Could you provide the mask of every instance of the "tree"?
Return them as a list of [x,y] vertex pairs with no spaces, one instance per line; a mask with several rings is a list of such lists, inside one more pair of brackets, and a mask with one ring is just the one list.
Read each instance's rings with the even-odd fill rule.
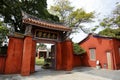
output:
[[55,0],[55,3],[54,4],[56,5],[52,6],[51,5],[50,11],[52,11],[54,15],[57,15],[59,17],[60,21],[61,22],[65,24],[66,24],[66,21],[71,12],[73,11],[74,7],[70,6],[70,2],[67,0]]
[[15,31],[20,32],[24,32],[24,27],[22,25],[22,11],[24,11],[29,14],[33,15],[39,18],[44,19],[56,21],[59,21],[58,17],[54,16],[50,14],[49,13],[47,10],[47,5],[46,0],[1,0],[0,3],[0,14],[2,17],[3,19],[4,17],[4,22],[9,24],[13,26],[15,29]]
[[37,46],[37,49],[40,49],[38,48],[42,49],[46,49],[47,47],[45,44],[41,43],[40,42]]
[[81,7],[81,9],[77,9],[77,10],[72,12],[69,16],[70,23],[69,21],[70,27],[73,27],[76,31],[79,27],[83,32],[87,33],[85,29],[83,28],[84,26],[80,24],[85,23],[91,22],[94,20],[92,20],[94,17],[94,12],[88,12],[90,13],[85,12]]
[[100,22],[100,26],[105,27],[105,28],[108,27],[113,27],[111,28],[116,27],[120,27],[120,4],[118,3],[116,3],[116,7],[114,11],[113,9],[112,16],[110,16],[106,18],[105,18]]
[[72,28],[74,29],[72,30],[76,30],[75,31],[79,29],[79,28],[83,31],[85,32],[85,30],[84,30],[82,25],[81,24],[81,23],[92,22],[92,20],[94,17],[94,12],[90,12],[88,13],[84,10],[82,8],[78,9],[74,9],[74,7],[72,7],[70,2],[68,1],[70,0],[55,0],[54,6],[51,6],[50,10],[53,14],[58,16],[60,20],[60,22],[62,22],[66,25]]
[[76,43],[73,44],[73,48],[74,54],[75,54],[79,55],[84,53],[87,52]]
[[111,37],[114,38],[120,39],[120,28],[116,29],[107,28],[105,29],[104,30],[99,32],[100,35],[105,36]]
[[8,33],[8,28],[2,24],[4,23],[2,22],[0,22],[0,47],[1,47],[3,42],[5,41],[7,33]]
[[102,26],[104,29],[104,30],[99,32],[100,35],[111,37],[115,38],[120,39],[120,4],[118,3],[116,3],[116,7],[114,11],[113,9],[112,15],[103,19],[100,23],[100,25],[95,27],[93,30],[94,31],[98,28]]

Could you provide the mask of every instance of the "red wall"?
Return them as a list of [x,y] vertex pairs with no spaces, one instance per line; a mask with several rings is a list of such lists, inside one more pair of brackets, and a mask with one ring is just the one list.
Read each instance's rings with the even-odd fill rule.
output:
[[73,53],[73,67],[80,67],[81,65],[81,56],[79,55],[74,55]]
[[0,74],[4,73],[5,68],[5,64],[6,56],[0,56]]
[[6,61],[5,72],[7,74],[20,73],[21,69],[22,58],[23,48],[23,39],[17,38],[9,38],[9,43],[8,48]]
[[120,54],[119,50],[120,46],[120,41],[118,40],[113,40],[114,53],[115,53],[113,57],[114,57],[114,63],[115,67],[114,65],[115,69],[120,69]]
[[[36,41],[33,41],[31,37],[27,37],[24,39],[18,38],[14,38],[10,37],[9,39],[9,43],[7,52],[6,63],[5,60],[2,58],[0,58],[0,63],[3,64],[2,67],[0,64],[0,69],[3,69],[1,68],[5,67],[5,74],[12,74],[21,73],[23,75],[27,75],[27,73],[29,74],[35,71],[35,62],[36,46]],[[27,52],[25,53],[24,54],[24,58],[23,56],[23,52]],[[4,66],[3,62],[4,64],[5,62],[5,66]],[[1,72],[3,71],[0,71],[0,73]],[[23,49],[24,47],[24,51]]]
[[[10,37],[9,40],[8,48],[7,53],[6,61],[5,62],[5,58],[0,58],[0,64],[4,64],[2,65],[0,65],[0,72],[3,73],[5,69],[5,74],[12,74],[21,73],[21,75],[28,75],[33,72],[35,71],[35,62],[36,42],[32,40],[32,38],[28,36],[29,37],[25,37],[25,39],[18,38],[14,38]],[[80,62],[79,58],[77,57],[79,56],[73,56],[73,49],[72,42],[69,40],[65,40],[67,41],[57,43],[56,48],[57,46],[56,61],[56,69],[59,70],[73,70],[71,69],[75,66],[79,66]],[[73,58],[75,62],[73,65]]]
[[[112,57],[112,64],[113,64],[112,68],[115,69],[115,67],[116,59],[114,57],[115,54],[116,56],[117,57],[118,53],[119,52],[116,53],[117,50],[118,52],[118,48],[117,46],[118,46],[119,46],[120,42],[118,41],[115,42],[114,39],[102,38],[98,38],[94,37],[91,35],[89,35],[89,36],[86,40],[81,43],[80,42],[80,46],[86,50],[86,55],[82,57],[84,58],[80,59],[82,60],[82,65],[84,66],[88,66],[95,67],[96,65],[96,60],[98,60],[100,61],[101,67],[104,67],[104,63],[107,63],[107,59],[106,54],[107,51],[109,51],[113,54],[111,55]],[[96,48],[96,59],[95,61],[91,61],[90,58],[89,48]],[[119,62],[117,58],[117,60],[117,62],[120,63],[120,61]],[[117,45],[116,47],[115,45],[116,45]],[[120,57],[118,58],[120,59]]]
[[62,58],[61,47],[61,43],[59,42],[57,43],[56,44],[56,70],[62,70],[63,69],[62,66]]
[[80,67],[81,65],[81,56],[79,55],[74,55],[73,52],[73,45],[71,41],[69,40],[59,43],[56,44],[56,52],[57,50],[56,54],[57,52],[56,57],[56,69],[59,70],[65,70],[69,69],[69,70],[75,67]]
[[56,51],[57,49],[56,56],[56,69],[59,70],[72,70],[73,66],[73,51],[72,42],[70,40],[66,40],[66,41],[59,43],[56,44]]

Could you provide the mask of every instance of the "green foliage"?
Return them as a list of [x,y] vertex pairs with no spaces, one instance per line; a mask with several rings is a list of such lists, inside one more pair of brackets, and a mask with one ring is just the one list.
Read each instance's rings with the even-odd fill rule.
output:
[[[115,34],[119,34],[119,32],[113,32],[116,31],[120,31],[116,29],[111,29],[114,28],[119,28],[120,26],[120,3],[118,2],[116,3],[116,7],[113,11],[111,16],[110,14],[109,17],[105,17],[99,24],[100,25],[95,26],[92,30],[92,32],[96,31],[97,29],[101,27],[105,29],[99,33],[99,34],[111,37],[117,37],[118,39],[119,36]],[[111,32],[112,30],[112,34]],[[107,28],[107,29],[106,30],[106,28]],[[108,35],[108,33],[109,33],[109,34]]]
[[100,35],[111,37],[115,38],[120,39],[120,28],[116,29],[107,28],[105,29],[104,30],[99,32]]
[[73,46],[74,54],[79,55],[84,53],[87,52],[76,43],[74,43]]
[[110,16],[106,18],[103,19],[101,23],[100,21],[100,26],[105,27],[105,28],[108,27],[120,27],[120,3],[117,3],[116,6],[115,10],[113,12],[112,16]]
[[81,23],[86,22],[91,22],[94,17],[93,14],[95,13],[91,12],[89,13],[85,12],[82,8],[80,9],[78,9],[72,12],[69,16],[69,17],[73,22],[74,23],[81,22],[79,23],[83,22]]
[[3,42],[6,38],[6,36],[8,32],[8,28],[4,26],[3,27],[3,22],[0,22],[0,45],[1,47]]
[[1,0],[0,3],[0,15],[4,18],[4,22],[7,23],[11,24],[15,29],[15,31],[20,32],[24,32],[24,27],[22,25],[22,11],[24,11],[29,14],[36,16],[36,17],[49,20],[58,21],[58,17],[54,16],[50,14],[49,13],[47,10],[47,5],[46,0]]
[[84,29],[84,26],[80,24],[83,23],[92,22],[92,20],[94,17],[94,12],[90,12],[90,13],[85,12],[85,9],[84,11],[81,7],[81,9],[78,9],[72,12],[69,16],[69,22],[70,20],[69,25],[69,26],[75,29],[75,31],[81,29],[83,32],[88,33],[88,31]]
[[[92,29],[93,32],[97,30],[96,29],[100,28],[101,27],[105,28],[104,29],[104,30],[98,33],[101,35],[117,38],[120,39],[119,36],[120,38],[119,33],[120,35],[120,3],[118,2],[116,3],[116,7],[113,11],[111,16],[110,14],[110,16],[105,18],[100,22],[98,26],[94,26],[96,27]],[[117,29],[112,29],[114,28],[119,28]]]
[[72,12],[74,7],[71,6],[69,1],[67,0],[55,0],[55,3],[54,4],[56,5],[52,6],[51,5],[50,11],[52,11],[52,14],[57,15],[59,17],[60,21],[61,22],[65,24],[66,24],[67,17],[68,17],[71,12]]
[[46,49],[48,47],[46,45],[42,43],[38,43],[37,47],[36,45],[37,49],[41,48],[39,49]]
[[90,30],[93,32],[97,30],[97,28],[99,28],[98,24],[97,26],[96,26],[92,29]]
[[105,22],[101,22],[100,25],[104,27],[106,26],[106,23]]
[[36,59],[36,65],[44,65],[44,58],[42,57],[39,59],[37,56]]
[[70,2],[68,1],[70,0],[55,0],[56,2],[53,7],[52,5],[50,10],[53,14],[58,16],[61,22],[62,22],[66,25],[72,28],[76,31],[76,30],[80,29],[85,32],[83,29],[83,25],[82,27],[81,23],[90,22],[92,22],[92,20],[94,17],[94,12],[90,12],[88,13],[84,10],[82,8],[78,9],[74,9],[74,7],[72,7]]

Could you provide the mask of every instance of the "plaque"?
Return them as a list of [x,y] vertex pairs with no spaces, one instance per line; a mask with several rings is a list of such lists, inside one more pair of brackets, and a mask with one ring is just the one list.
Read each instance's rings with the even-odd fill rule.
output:
[[39,30],[37,31],[36,32],[35,36],[39,38],[41,38],[52,39],[57,40],[58,39],[58,35],[59,34],[48,31],[45,31]]

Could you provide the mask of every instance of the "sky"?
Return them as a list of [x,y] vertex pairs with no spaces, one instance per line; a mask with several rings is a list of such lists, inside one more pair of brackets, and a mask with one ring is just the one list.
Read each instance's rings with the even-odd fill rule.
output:
[[[105,17],[106,17],[112,13],[112,12],[115,8],[115,6],[116,2],[120,2],[120,0],[68,0],[70,1],[72,6],[73,6],[77,9],[78,8],[82,8],[87,12],[95,11],[96,21],[96,22],[88,24],[90,25],[88,26],[93,26],[98,24],[98,21],[96,20],[101,19],[101,20]],[[82,32],[80,30],[79,33],[76,33],[69,37],[71,37],[73,41],[74,42],[78,43],[79,42],[87,36],[88,35]],[[47,0],[48,8],[50,8],[51,4],[52,6],[54,2],[53,1],[55,0]]]

